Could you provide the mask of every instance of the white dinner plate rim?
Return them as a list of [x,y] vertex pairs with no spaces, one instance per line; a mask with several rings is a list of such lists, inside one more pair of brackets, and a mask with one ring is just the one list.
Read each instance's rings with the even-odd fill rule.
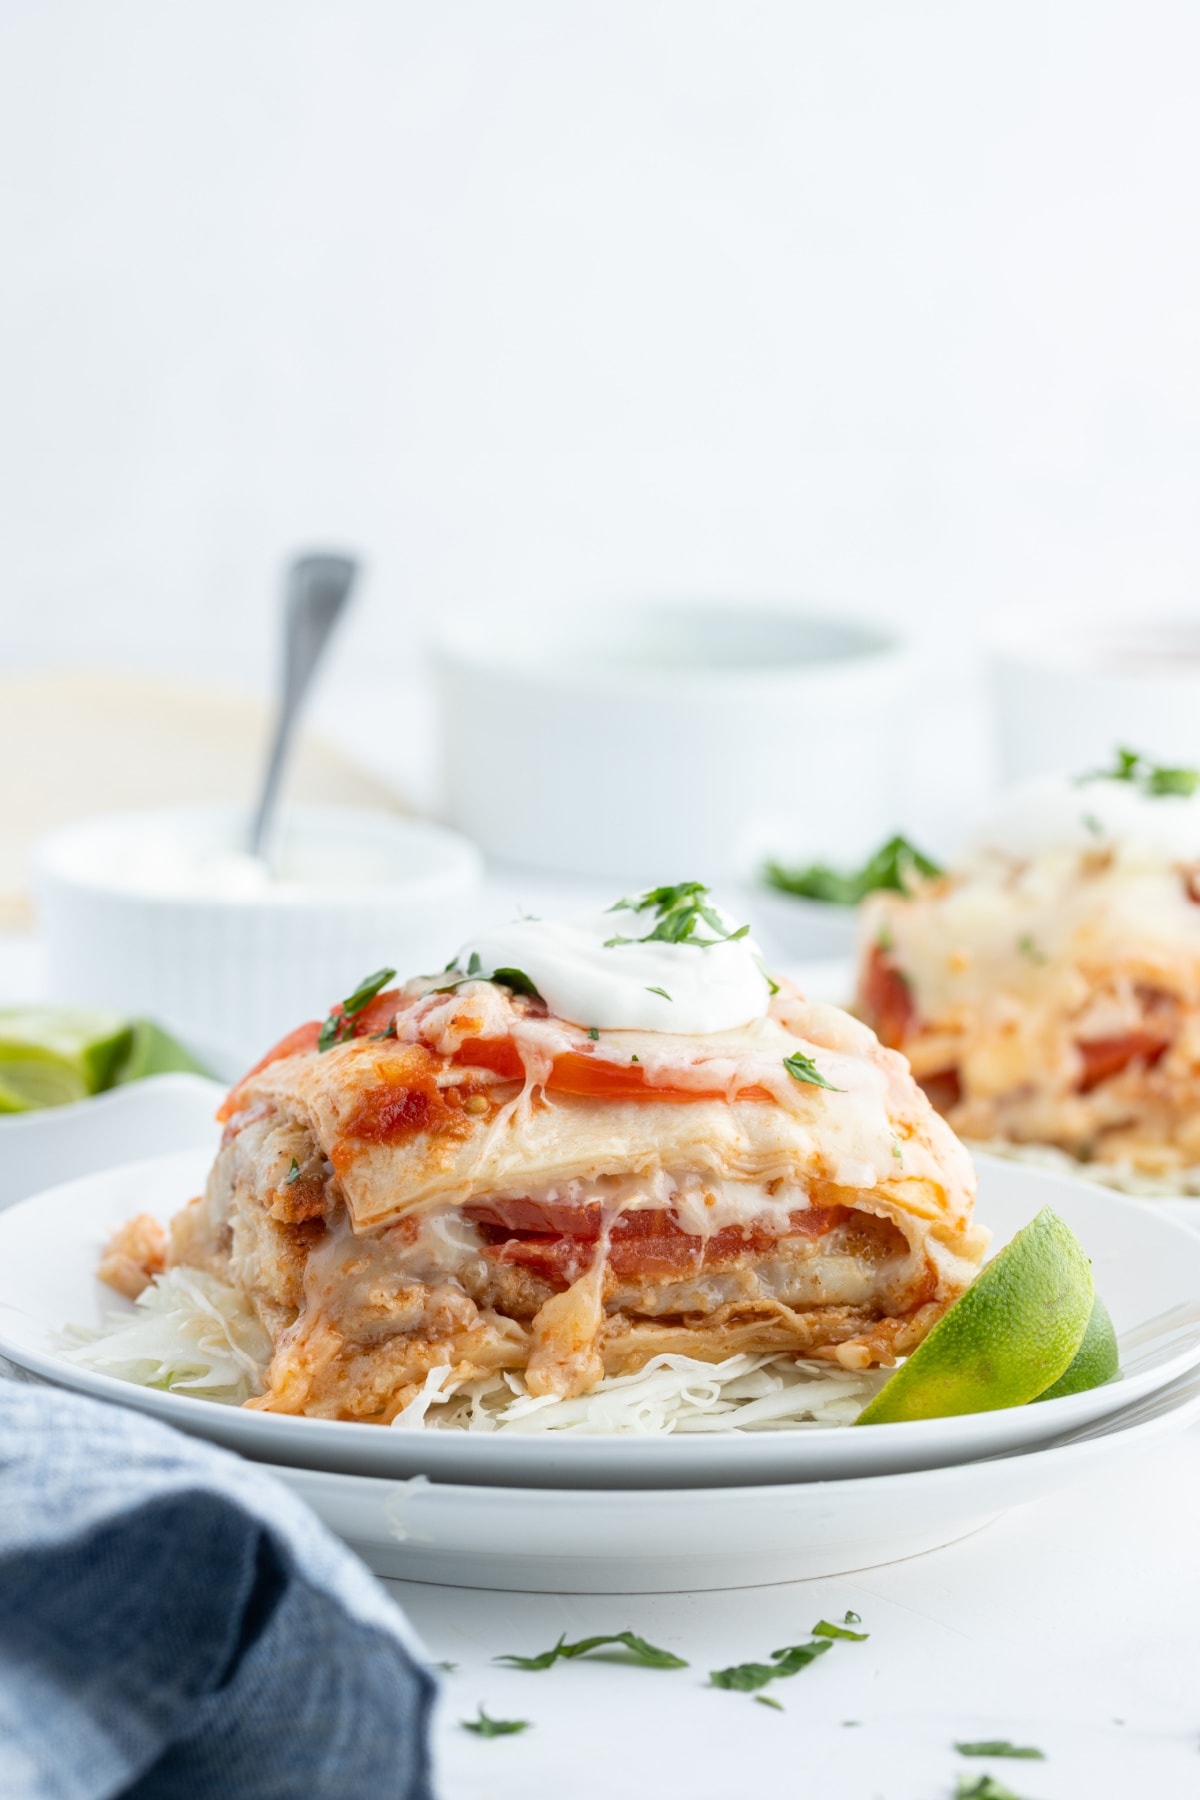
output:
[[[378,1426],[249,1411],[137,1386],[70,1364],[60,1355],[13,1338],[3,1318],[11,1303],[0,1302],[0,1355],[53,1383],[133,1408],[266,1461],[319,1468],[368,1462],[382,1479],[405,1479],[416,1473],[463,1479],[470,1465],[472,1485],[520,1485],[519,1479],[498,1475],[496,1465],[533,1458],[560,1467],[552,1485],[585,1487],[607,1461],[608,1487],[694,1485],[704,1467],[719,1463],[723,1472],[714,1485],[734,1486],[737,1461],[763,1463],[790,1451],[813,1464],[808,1480],[824,1479],[814,1446],[824,1446],[832,1458],[879,1465],[899,1455],[909,1466],[927,1456],[936,1462],[976,1460],[996,1453],[985,1441],[1001,1433],[1001,1450],[1040,1441],[1113,1412],[1166,1385],[1200,1360],[1200,1346],[1194,1346],[1157,1368],[1091,1393],[1045,1402],[1033,1409],[871,1427],[869,1447],[852,1447],[844,1427],[814,1427],[784,1432],[646,1438],[429,1432],[394,1433]],[[18,1221],[62,1198],[120,1180],[188,1166],[200,1172],[207,1153],[193,1149],[118,1167],[62,1185],[21,1202],[0,1217],[0,1243]],[[1006,1181],[1085,1191],[1091,1204],[1146,1218],[1148,1209],[1134,1202],[1014,1164],[1000,1164]],[[1159,1222],[1195,1252],[1196,1240],[1186,1227],[1166,1218]],[[1032,1439],[1013,1429],[1019,1411],[1036,1431]],[[385,1468],[376,1464],[385,1444],[401,1466]],[[654,1473],[669,1442],[670,1467]],[[179,1186],[172,1189],[172,1204],[178,1204]],[[52,1329],[43,1317],[40,1330]]]

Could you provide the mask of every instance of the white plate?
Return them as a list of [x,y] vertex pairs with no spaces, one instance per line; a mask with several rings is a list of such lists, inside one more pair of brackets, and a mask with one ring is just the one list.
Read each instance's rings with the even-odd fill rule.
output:
[[131,1155],[147,1156],[198,1145],[215,1154],[219,1133],[213,1117],[226,1092],[222,1084],[191,1073],[172,1073],[149,1077],[64,1106],[0,1116],[0,1209],[77,1176],[128,1161]]
[[[89,1326],[125,1304],[93,1279],[99,1250],[114,1225],[143,1210],[165,1219],[203,1186],[209,1160],[204,1152],[186,1152],[105,1171],[32,1198],[0,1215],[0,1355],[65,1385],[140,1409],[263,1461],[398,1478],[423,1473],[443,1481],[509,1486],[616,1488],[750,1484],[850,1477],[940,1466],[1036,1445],[1134,1402],[1200,1362],[1200,1237],[1147,1209],[1103,1190],[1015,1164],[982,1157],[980,1213],[1002,1245],[1047,1202],[1053,1205],[1083,1240],[1118,1332],[1125,1334],[1122,1378],[1100,1389],[1032,1406],[954,1418],[856,1429],[816,1427],[757,1433],[595,1437],[394,1430],[373,1426],[249,1411],[135,1386],[79,1368],[63,1358],[60,1333],[67,1323]],[[1182,1307],[1188,1312],[1143,1344],[1128,1340],[1134,1329]]]
[[406,1483],[288,1468],[275,1472],[381,1575],[462,1587],[579,1593],[666,1592],[763,1585],[847,1573],[926,1552],[976,1531],[1010,1507],[1046,1496],[1075,1482],[1104,1480],[1116,1465],[1125,1466],[1200,1417],[1200,1383],[1194,1374],[1104,1421],[1071,1434],[1052,1447],[954,1467],[833,1482],[657,1491],[486,1488],[415,1480]]

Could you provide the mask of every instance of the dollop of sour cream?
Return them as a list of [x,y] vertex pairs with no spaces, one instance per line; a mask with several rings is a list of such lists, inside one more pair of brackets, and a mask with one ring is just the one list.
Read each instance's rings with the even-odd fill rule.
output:
[[[757,947],[749,937],[707,944],[662,942],[610,944],[615,935],[644,936],[652,927],[653,915],[605,911],[592,916],[560,920],[523,919],[480,934],[462,948],[456,966],[465,972],[474,956],[485,975],[499,969],[517,969],[527,976],[556,1016],[585,1027],[701,1034],[734,1029],[766,1015],[771,992]],[[721,914],[724,929],[735,927]],[[712,936],[707,927],[701,927],[701,936]]]
[[1081,782],[1065,776],[1047,776],[1019,785],[1003,795],[973,835],[969,849],[976,854],[997,853],[1023,862],[1051,852],[1113,848],[1132,859],[1175,863],[1200,860],[1200,793],[1154,795],[1132,782],[1100,778]]

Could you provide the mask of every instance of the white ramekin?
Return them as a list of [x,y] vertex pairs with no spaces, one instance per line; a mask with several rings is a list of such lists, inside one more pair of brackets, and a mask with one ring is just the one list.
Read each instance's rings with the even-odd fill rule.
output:
[[443,639],[438,649],[446,814],[495,858],[536,868],[647,881],[735,878],[753,873],[766,855],[853,860],[897,829],[902,794],[904,709],[911,704],[911,658],[895,638],[872,627],[760,605],[675,605],[618,606],[583,616],[460,621]]
[[[205,852],[243,847],[248,821],[232,808],[158,809],[97,818],[58,830],[35,845],[32,873],[52,998],[66,1003],[97,1004],[156,1019],[194,1043],[247,1062],[255,1059],[287,1030],[326,1011],[365,975],[388,964],[405,976],[442,967],[470,929],[469,905],[480,880],[481,860],[473,846],[454,833],[423,822],[349,809],[294,809],[281,819],[281,839],[348,871],[346,881],[234,898],[155,892],[122,877],[121,864],[138,860],[149,847],[181,845]],[[356,882],[350,874],[356,860],[373,865],[377,879]]]
[[1049,772],[1077,773],[1111,764],[1117,746],[1133,748],[1166,765],[1200,767],[1200,628],[1194,620],[1132,619],[1121,625],[1082,622],[1052,630],[1026,616],[1015,620],[993,639],[991,666],[1001,780],[1011,783]]

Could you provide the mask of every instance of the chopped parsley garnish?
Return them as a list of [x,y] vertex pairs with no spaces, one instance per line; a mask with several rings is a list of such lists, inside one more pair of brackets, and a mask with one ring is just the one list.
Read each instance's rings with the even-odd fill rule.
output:
[[1018,951],[1035,965],[1044,965],[1048,960],[1045,954],[1038,946],[1031,933],[1026,932],[1018,935],[1017,944]]
[[851,1610],[847,1610],[843,1619],[843,1623],[848,1625],[861,1623],[861,1616],[856,1612]]
[[831,904],[850,906],[858,904],[869,893],[880,890],[907,891],[913,877],[932,878],[942,874],[940,866],[921,852],[901,834],[890,838],[858,871],[839,871],[823,862],[792,869],[773,861],[767,863],[763,876],[768,884],[783,892]]
[[1045,1753],[1037,1747],[1016,1745],[1006,1740],[987,1740],[976,1742],[955,1742],[954,1749],[961,1755],[967,1757],[1000,1757],[1033,1760],[1045,1760]]
[[526,1720],[507,1720],[490,1718],[480,1703],[477,1720],[460,1720],[462,1728],[487,1738],[516,1734],[530,1728],[531,1722]]
[[[478,979],[506,986],[515,993],[540,1001],[542,997],[531,979],[524,971],[514,968],[497,968],[490,974],[483,973],[481,960],[477,952],[472,952],[465,973],[458,973],[453,981],[437,987],[432,991],[438,994],[449,993],[469,981]],[[456,969],[456,964],[452,963],[444,973],[448,973]]]
[[631,1063],[639,1063],[641,1058],[635,1053],[631,1053]]
[[286,1185],[293,1185],[300,1176],[300,1166],[296,1158],[292,1157],[290,1169],[284,1179]]
[[587,1034],[588,1038],[593,1041],[598,1041],[600,1034],[598,1028],[589,1028]]
[[530,1658],[512,1654],[502,1655],[494,1659],[527,1670],[545,1670],[561,1659],[573,1659],[605,1646],[622,1646],[634,1661],[642,1666],[667,1669],[684,1668],[689,1666],[685,1660],[666,1650],[653,1646],[629,1629],[616,1634],[593,1636],[568,1645],[564,1634],[552,1648]]
[[959,1774],[954,1800],[1023,1800],[1018,1794],[989,1774],[985,1773],[973,1778],[965,1774]]
[[1117,749],[1112,768],[1092,771],[1078,778],[1078,786],[1101,780],[1134,784],[1150,797],[1190,797],[1200,788],[1200,770],[1154,764],[1140,753],[1123,747]]
[[356,1018],[396,975],[396,969],[384,968],[363,980],[353,992],[342,1002],[340,1010],[332,1011],[322,1024],[318,1037],[317,1049],[322,1053],[352,1037]]
[[438,1670],[447,1673],[456,1672],[459,1666],[455,1661],[443,1660],[432,1665]]
[[799,1051],[783,1059],[785,1069],[798,1082],[810,1084],[836,1092],[842,1091],[826,1080],[818,1071],[813,1060]]
[[495,983],[506,986],[514,992],[540,1001],[543,998],[528,975],[516,968],[497,968],[489,979]]
[[[663,942],[675,944],[686,943],[705,948],[721,942],[732,942],[747,937],[749,925],[730,931],[726,929],[720,914],[706,897],[711,892],[706,885],[697,881],[650,889],[641,894],[623,898],[609,908],[609,912],[632,911],[636,916],[653,910],[656,920],[649,932],[641,937],[615,936],[605,942],[605,948],[638,943]],[[706,937],[696,934],[703,923],[714,935]]]
[[780,1702],[775,1698],[766,1694],[756,1694],[754,1697],[756,1703],[781,1711],[785,1710]]
[[[852,1641],[867,1641],[869,1634],[854,1631],[822,1619],[812,1629],[813,1636],[829,1639],[842,1639]],[[857,1615],[853,1615],[855,1622],[859,1622]]]
[[831,1640],[825,1639],[774,1651],[770,1663],[746,1663],[710,1672],[710,1683],[714,1687],[739,1691],[752,1692],[765,1686],[773,1680],[794,1675],[832,1648]]
[[754,957],[755,963],[767,984],[769,992],[772,997],[779,993],[781,987],[769,974],[762,956],[756,953]]
[[661,997],[670,1003],[672,998],[663,988],[655,986],[648,986],[646,991]]

